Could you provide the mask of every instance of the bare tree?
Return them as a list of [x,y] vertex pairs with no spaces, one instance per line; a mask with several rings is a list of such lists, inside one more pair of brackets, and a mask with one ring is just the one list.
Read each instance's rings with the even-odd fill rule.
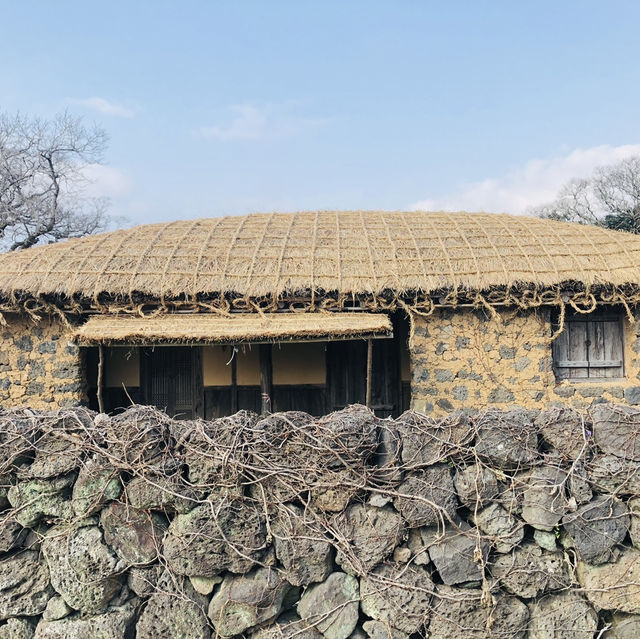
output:
[[555,201],[532,210],[532,213],[545,218],[599,225],[609,228],[629,231],[635,233],[640,233],[640,156],[633,156],[613,165],[598,168],[590,178],[572,180],[563,187]]
[[98,127],[86,127],[82,120],[65,112],[49,120],[0,113],[0,250],[15,250],[67,238],[84,236],[103,229],[107,221],[105,199],[90,197],[87,193],[87,187],[90,183],[86,168],[101,161],[107,140],[105,132]]

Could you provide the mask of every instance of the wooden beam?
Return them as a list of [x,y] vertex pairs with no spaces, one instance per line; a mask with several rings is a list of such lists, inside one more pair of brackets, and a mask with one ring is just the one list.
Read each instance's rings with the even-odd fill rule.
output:
[[264,414],[270,413],[272,408],[271,402],[272,392],[272,344],[261,344],[259,347],[260,371],[260,376],[262,404],[261,412]]
[[237,376],[237,350],[235,346],[232,346],[231,363],[231,382],[232,386],[231,391],[231,411],[234,415],[238,410],[238,399]]
[[370,408],[372,399],[372,384],[373,362],[373,342],[370,338],[367,341],[367,357],[366,380],[366,406]]
[[104,355],[104,348],[101,343],[98,347],[98,359],[97,382],[97,396],[98,408],[100,413],[104,413],[103,388]]

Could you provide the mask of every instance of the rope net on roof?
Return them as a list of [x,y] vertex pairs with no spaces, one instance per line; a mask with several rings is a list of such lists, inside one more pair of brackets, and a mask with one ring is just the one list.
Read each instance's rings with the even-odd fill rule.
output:
[[486,303],[534,303],[540,295],[551,290],[555,299],[566,282],[576,284],[581,295],[604,289],[613,302],[618,295],[636,303],[640,282],[640,236],[593,227],[518,216],[488,214],[356,211],[257,214],[148,225],[0,255],[0,295],[15,306],[18,299],[65,299],[69,305],[92,303],[104,311],[106,299],[136,307],[146,298],[164,303],[173,300],[199,305],[204,301],[226,313],[226,305],[243,304],[273,311],[282,299],[310,298],[312,308],[320,299],[337,308],[344,307],[349,299],[364,298],[367,306],[411,297],[428,309],[430,296],[444,292],[455,303],[465,294],[473,303],[478,293]]

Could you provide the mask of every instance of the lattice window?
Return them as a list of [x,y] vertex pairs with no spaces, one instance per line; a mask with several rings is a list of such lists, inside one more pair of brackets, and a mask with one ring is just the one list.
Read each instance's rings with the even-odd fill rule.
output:
[[558,380],[567,379],[575,380],[612,379],[624,377],[624,344],[622,318],[620,314],[609,311],[596,311],[588,314],[574,314],[566,316],[564,329],[553,345],[554,370]]

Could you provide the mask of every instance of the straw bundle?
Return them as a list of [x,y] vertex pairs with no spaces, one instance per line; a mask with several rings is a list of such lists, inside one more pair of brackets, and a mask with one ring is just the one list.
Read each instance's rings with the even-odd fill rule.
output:
[[75,332],[75,340],[82,345],[126,343],[130,344],[183,343],[227,343],[325,339],[353,338],[362,336],[371,337],[386,337],[392,334],[392,326],[388,316],[383,314],[359,313],[310,314],[306,313],[283,313],[270,315],[246,314],[236,314],[231,317],[200,314],[170,314],[147,318],[100,315],[93,316]]
[[376,295],[391,291],[397,296],[410,291],[424,294],[445,290],[487,291],[495,287],[533,286],[542,290],[568,282],[579,282],[587,288],[598,285],[619,287],[640,284],[640,236],[592,227],[518,216],[486,214],[369,211],[365,212],[309,212],[290,214],[259,214],[149,225],[58,243],[0,256],[0,294],[7,299],[15,295],[63,295],[95,300],[101,294],[130,298],[135,293],[157,299],[194,298],[204,294],[231,294],[251,298],[331,291],[352,295]]

